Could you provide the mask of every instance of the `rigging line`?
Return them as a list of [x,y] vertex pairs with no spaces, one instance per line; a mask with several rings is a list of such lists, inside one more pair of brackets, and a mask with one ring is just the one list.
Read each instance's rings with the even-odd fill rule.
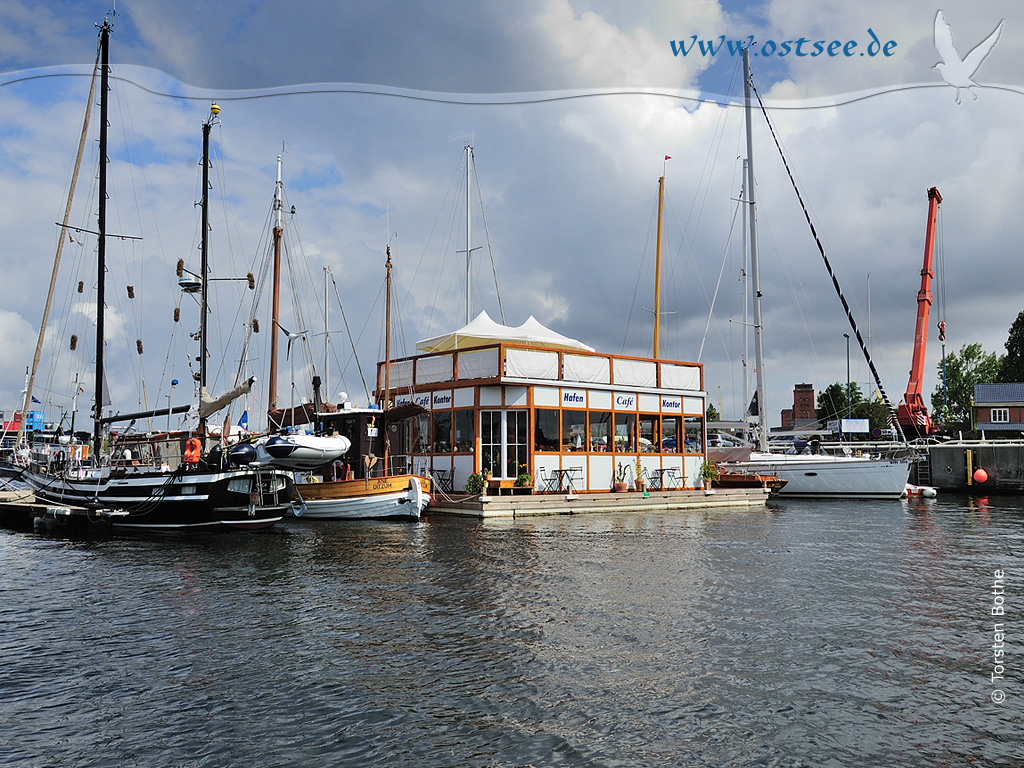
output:
[[[456,181],[460,176],[461,162],[453,173],[448,187],[420,255],[413,274],[413,284],[417,283],[418,274],[423,266],[432,239],[445,210],[444,201],[448,200]],[[446,261],[448,250],[447,246],[451,239],[451,229],[454,225],[452,222],[449,226],[449,233],[442,252],[442,260],[441,269],[433,270],[434,299],[431,303],[430,311],[427,317],[427,328],[434,327],[434,320],[439,304],[437,300],[440,289],[440,276],[444,273],[443,266]]]
[[878,390],[889,413],[889,423],[896,431],[903,443],[907,442],[899,423],[894,409],[884,389],[879,375],[846,299],[809,214],[777,136],[758,91],[751,81],[751,88],[757,98],[758,103],[779,153],[811,232],[846,314],[847,318],[874,378]]
[[710,305],[707,319],[702,340],[700,345],[696,362],[700,363],[707,335],[725,268],[729,255],[731,247],[733,234],[735,230],[736,220],[742,205],[737,205],[734,211],[733,218],[730,225],[729,236],[724,251],[721,265],[715,289]]
[[358,373],[362,382],[367,403],[370,403],[370,394],[357,352],[354,338],[352,335],[336,281],[333,272],[331,274],[331,283],[334,289],[339,308],[341,312],[347,335],[348,335]]
[[[62,228],[59,235],[49,289],[42,318],[29,379],[27,383],[22,412],[26,415],[30,409],[33,388],[45,337],[45,330],[56,284],[66,231]],[[100,43],[98,42],[96,59],[90,84],[77,157],[71,179],[63,222],[66,226],[70,217],[74,193],[88,135],[88,127],[91,115],[96,82],[96,75],[100,65]],[[23,418],[20,423],[17,439],[19,443],[23,440],[27,418]]]
[[[691,201],[686,221],[682,225],[680,230],[683,234],[676,256],[676,262],[682,252],[684,246],[688,245],[687,257],[680,278],[680,283],[685,276],[686,266],[692,263],[693,256],[694,242],[692,238],[687,242],[685,233],[697,229],[702,217],[702,213],[710,192],[710,182],[705,182],[710,172],[709,166],[712,162],[712,158],[717,156],[722,150],[722,144],[725,132],[725,123],[728,119],[732,111],[724,108],[720,113],[713,134],[713,138],[705,156],[703,166],[695,188],[694,196]],[[741,59],[737,59],[732,75],[727,93],[731,93],[741,69]],[[698,192],[703,186],[704,194],[700,197],[698,206]],[[690,224],[696,210],[696,219],[691,230]],[[673,213],[675,209],[669,208]]]
[[501,324],[506,324],[505,316],[498,281],[495,262],[487,223],[486,214],[483,204],[483,198],[479,180],[479,176],[475,162],[475,155],[471,146],[470,151],[470,155],[473,167],[473,175],[477,188],[486,240],[490,259],[501,320]]
[[640,285],[647,254],[649,250],[652,234],[655,229],[658,208],[657,197],[652,206],[646,238],[643,246],[632,298],[626,320],[622,346],[620,350],[620,354],[624,354],[627,346],[629,329],[634,312],[636,308]]

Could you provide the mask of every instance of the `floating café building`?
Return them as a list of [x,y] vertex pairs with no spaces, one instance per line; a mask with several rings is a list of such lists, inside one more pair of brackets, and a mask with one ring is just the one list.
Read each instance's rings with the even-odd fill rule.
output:
[[519,476],[530,474],[532,492],[582,493],[611,492],[617,480],[633,488],[639,478],[649,490],[702,488],[699,470],[703,461],[705,399],[701,364],[597,353],[593,348],[544,327],[532,317],[517,327],[501,326],[483,312],[458,331],[418,342],[418,355],[378,364],[378,392],[390,392],[396,409],[406,405],[419,412],[409,420],[388,425],[392,456],[405,453],[411,471],[433,477],[439,489],[460,493],[471,473],[491,470],[491,492],[510,492]]

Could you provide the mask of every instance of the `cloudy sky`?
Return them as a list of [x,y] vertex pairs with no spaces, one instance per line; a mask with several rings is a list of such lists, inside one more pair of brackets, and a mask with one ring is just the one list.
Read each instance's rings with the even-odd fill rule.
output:
[[[466,321],[464,146],[474,145],[472,307],[515,326],[531,315],[555,330],[610,353],[652,354],[656,183],[666,175],[662,279],[662,357],[704,362],[708,395],[727,417],[738,418],[749,396],[742,388],[743,324],[742,231],[735,216],[744,146],[740,59],[725,48],[703,55],[693,41],[756,41],[752,76],[892,401],[898,401],[908,384],[930,186],[943,195],[924,391],[927,401],[938,380],[937,320],[945,319],[950,352],[975,341],[998,353],[1024,301],[1016,242],[1023,241],[1015,183],[1022,173],[1024,10],[1016,2],[770,2],[542,0],[527,2],[437,0],[243,1],[124,0],[118,3],[111,46],[111,230],[143,239],[112,243],[108,314],[111,395],[122,412],[168,404],[169,381],[180,381],[170,400],[189,401],[196,303],[177,291],[174,263],[198,270],[198,164],[202,123],[213,100],[223,109],[215,126],[211,250],[215,277],[262,272],[278,154],[283,154],[288,250],[281,325],[312,334],[282,363],[279,390],[286,405],[292,368],[301,382],[315,370],[357,402],[366,398],[347,334],[335,333],[323,361],[325,266],[334,275],[327,302],[331,330],[350,328],[366,380],[381,355],[383,250],[391,241],[401,325],[398,353]],[[3,297],[0,307],[0,407],[15,409],[34,350],[84,114],[104,2],[5,2],[0,3],[0,164]],[[792,402],[793,384],[846,381],[846,320],[762,115],[753,117],[768,414],[773,425]],[[55,419],[75,386],[56,354],[77,334],[80,376],[91,352],[94,240],[82,231],[66,247],[36,394]],[[215,283],[216,331],[211,333],[213,389],[231,385],[254,292],[228,280]],[[961,57],[1002,27],[998,41],[974,77],[980,87],[958,93],[936,72],[935,18],[941,8]],[[94,230],[96,149],[89,141],[70,222]],[[267,309],[246,370],[266,381]],[[868,388],[868,369],[853,342],[851,378]],[[255,413],[266,407],[265,391],[248,402]]]

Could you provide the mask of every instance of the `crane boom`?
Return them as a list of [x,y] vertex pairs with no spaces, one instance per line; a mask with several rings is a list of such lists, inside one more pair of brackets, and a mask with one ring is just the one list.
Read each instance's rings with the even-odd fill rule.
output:
[[923,265],[921,272],[921,285],[917,298],[918,306],[912,366],[904,400],[897,409],[897,418],[906,433],[921,436],[933,434],[936,430],[930,418],[921,393],[924,370],[929,314],[932,303],[931,285],[933,277],[933,256],[938,207],[943,200],[937,188],[933,187],[928,190],[928,210]]

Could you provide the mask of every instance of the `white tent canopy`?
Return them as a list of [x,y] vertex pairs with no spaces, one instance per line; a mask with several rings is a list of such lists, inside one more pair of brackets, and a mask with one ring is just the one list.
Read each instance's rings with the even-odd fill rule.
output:
[[417,351],[431,353],[474,347],[496,342],[505,342],[552,348],[594,352],[593,348],[549,329],[538,322],[532,315],[522,324],[514,327],[503,325],[492,320],[484,310],[468,324],[456,331],[417,342]]

